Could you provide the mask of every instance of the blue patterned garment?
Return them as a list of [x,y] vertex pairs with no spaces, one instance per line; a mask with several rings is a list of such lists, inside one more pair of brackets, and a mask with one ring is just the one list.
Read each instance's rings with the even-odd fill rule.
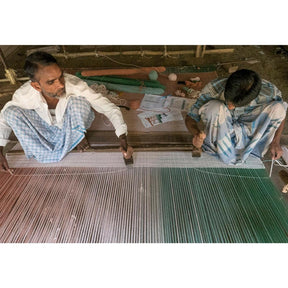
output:
[[9,106],[4,112],[5,119],[12,128],[24,151],[27,158],[34,158],[40,162],[45,163],[57,162],[64,158],[67,153],[76,147],[83,138],[86,131],[91,125],[94,119],[94,113],[88,101],[83,97],[70,97],[65,111],[63,125],[61,129],[55,125],[50,125],[45,121],[32,109],[25,109],[15,106]]
[[280,92],[278,88],[266,80],[262,80],[262,86],[259,95],[247,105],[242,107],[237,107],[233,110],[229,110],[225,104],[224,91],[227,79],[216,79],[206,85],[201,92],[199,98],[193,106],[188,114],[190,117],[198,122],[202,120],[205,126],[206,139],[203,146],[204,150],[220,157],[223,162],[229,164],[236,164],[243,163],[247,158],[251,154],[261,157],[266,153],[277,129],[285,118],[287,105],[283,100]]

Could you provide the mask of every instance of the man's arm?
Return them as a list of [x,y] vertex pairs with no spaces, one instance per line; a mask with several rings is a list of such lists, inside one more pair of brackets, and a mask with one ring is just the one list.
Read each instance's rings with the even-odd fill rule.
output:
[[98,112],[106,116],[112,124],[115,129],[115,133],[118,138],[123,134],[127,134],[127,126],[123,118],[122,112],[119,107],[115,104],[111,102],[108,98],[104,96],[100,93],[96,92],[84,81],[73,75],[65,74],[66,91],[67,89],[66,93],[73,92],[73,94],[77,94],[82,96],[86,98],[90,103],[93,109]]
[[283,152],[283,151],[280,145],[281,136],[284,128],[285,122],[285,118],[281,123],[275,134],[273,139],[270,145],[270,149],[272,160],[274,160],[278,159],[282,156]]
[[200,149],[203,144],[205,137],[206,139],[206,134],[200,129],[197,122],[189,116],[187,115],[185,119],[185,123],[188,130],[192,135],[192,143],[195,147]]
[[132,147],[128,145],[127,141],[127,137],[126,134],[123,134],[119,136],[120,144],[120,150],[122,153],[125,159],[129,159],[131,158],[133,153],[133,149]]
[[6,158],[3,153],[4,147],[2,146],[0,146],[0,162],[1,168],[0,166],[0,171],[6,171],[10,173],[12,175],[13,173],[11,169],[10,169]]

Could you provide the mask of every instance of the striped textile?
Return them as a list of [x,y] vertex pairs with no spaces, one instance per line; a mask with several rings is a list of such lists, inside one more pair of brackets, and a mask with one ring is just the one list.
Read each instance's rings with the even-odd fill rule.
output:
[[273,185],[265,169],[229,168],[199,168],[119,167],[91,168],[52,167],[48,168],[16,168],[14,176],[2,172],[0,179],[0,243],[7,243],[204,243],[288,243],[288,217],[287,204]]

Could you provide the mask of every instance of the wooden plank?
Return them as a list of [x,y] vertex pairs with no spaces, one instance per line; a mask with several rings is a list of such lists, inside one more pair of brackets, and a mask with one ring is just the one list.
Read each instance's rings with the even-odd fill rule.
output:
[[[134,146],[144,147],[146,145],[151,147],[153,146],[157,147],[162,145],[167,147],[172,146],[178,145],[179,146],[192,145],[192,136],[187,132],[175,133],[159,132],[160,131],[152,133],[129,133],[127,137],[129,145]],[[87,131],[87,138],[91,146],[119,146],[119,141],[117,137],[113,131]]]
[[[187,133],[173,133],[169,132],[169,134],[166,132],[140,133],[133,132],[128,134],[128,144],[132,146],[135,152],[136,151],[192,151],[193,147],[192,142],[192,138],[191,134]],[[113,131],[89,131],[88,129],[86,136],[92,148],[91,151],[104,152],[115,152],[119,151],[119,140]],[[7,153],[15,155],[18,154],[24,154],[23,150],[19,150],[19,148],[12,150],[13,148]],[[71,153],[80,152],[76,150],[69,152]]]

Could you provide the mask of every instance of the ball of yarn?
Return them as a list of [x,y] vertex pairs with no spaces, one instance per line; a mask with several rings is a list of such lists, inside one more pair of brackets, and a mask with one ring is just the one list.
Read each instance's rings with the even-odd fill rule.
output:
[[149,79],[152,80],[157,80],[158,78],[158,74],[155,70],[151,70],[149,74]]
[[175,73],[171,73],[170,75],[169,73],[168,79],[171,81],[176,81],[177,79],[177,75]]

